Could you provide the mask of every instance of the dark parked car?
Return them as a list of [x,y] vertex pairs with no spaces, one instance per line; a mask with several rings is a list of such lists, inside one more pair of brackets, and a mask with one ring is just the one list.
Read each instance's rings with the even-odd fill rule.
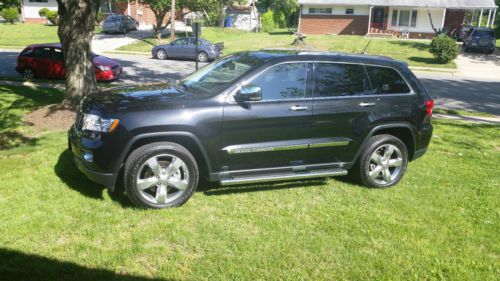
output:
[[474,27],[469,31],[464,40],[463,47],[464,52],[475,51],[479,51],[486,52],[490,54],[494,53],[496,46],[496,39],[494,34],[491,28]]
[[455,33],[454,35],[457,41],[459,42],[463,42],[469,30],[473,28],[473,26],[469,25],[462,25]]
[[136,20],[129,16],[123,15],[109,15],[104,21],[102,25],[103,31],[105,33],[121,33],[125,34],[130,31],[133,30],[137,30],[138,23]]
[[[27,79],[37,78],[60,79],[65,79],[66,71],[64,60],[64,56],[61,45],[57,43],[55,44],[43,44],[31,45],[25,48],[20,54],[17,60],[17,65],[15,68],[17,72]],[[93,54],[93,61],[96,78],[97,81],[112,81],[118,79],[122,71],[122,66],[117,62],[109,58],[99,55]]]
[[82,100],[75,124],[69,132],[69,141],[77,166],[90,179],[113,189],[118,176],[122,174],[126,192],[130,200],[138,206],[156,208],[179,206],[188,200],[196,189],[200,177],[227,185],[345,175],[352,172],[366,186],[383,188],[397,184],[405,173],[409,161],[417,159],[426,152],[433,130],[431,118],[434,103],[427,91],[403,62],[381,57],[324,53],[286,53],[252,52],[233,55],[208,65],[172,86],[138,86],[134,88],[111,90],[107,94],[91,95]]
[[196,54],[196,45],[195,47],[196,38],[188,37],[190,38],[184,38],[178,39],[168,44],[164,44],[153,47],[152,52],[152,57],[160,59],[174,58],[195,59],[198,55],[198,61],[203,62],[219,58],[221,56],[223,49],[223,44],[221,43],[213,44],[206,40],[202,39],[198,39],[198,51]]

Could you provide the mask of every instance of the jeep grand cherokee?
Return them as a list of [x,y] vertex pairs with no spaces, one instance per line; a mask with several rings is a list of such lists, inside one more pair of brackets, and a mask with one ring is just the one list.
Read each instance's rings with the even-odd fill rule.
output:
[[405,173],[408,163],[426,153],[432,134],[431,116],[434,103],[427,91],[403,62],[382,57],[329,53],[295,52],[261,52],[238,53],[217,61],[188,76],[174,85],[139,86],[112,90],[88,96],[82,100],[75,124],[69,131],[69,141],[77,166],[89,179],[114,189],[118,175],[122,175],[126,193],[133,203],[141,207],[158,208],[178,206],[186,202],[196,189],[200,176],[223,185],[228,185],[336,176],[351,173],[364,185],[372,187],[388,187],[397,184]]

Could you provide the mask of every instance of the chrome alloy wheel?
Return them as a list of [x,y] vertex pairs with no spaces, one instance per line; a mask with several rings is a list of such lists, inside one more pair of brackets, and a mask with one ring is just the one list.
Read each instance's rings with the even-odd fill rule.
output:
[[158,59],[163,60],[165,60],[167,58],[167,54],[165,50],[161,49],[158,50],[156,55]]
[[173,201],[180,197],[185,192],[189,185],[189,172],[186,164],[179,158],[170,154],[163,154],[150,157],[140,168],[136,180],[135,186],[141,197],[151,203],[159,205],[164,205]]
[[209,58],[208,59],[208,54],[202,51],[202,53],[201,51],[198,55],[198,61],[201,62],[207,62]]
[[403,160],[402,153],[395,145],[389,144],[384,144],[377,148],[373,153],[370,158],[369,163],[369,175],[374,182],[381,185],[388,185],[395,181],[398,177],[402,171]]

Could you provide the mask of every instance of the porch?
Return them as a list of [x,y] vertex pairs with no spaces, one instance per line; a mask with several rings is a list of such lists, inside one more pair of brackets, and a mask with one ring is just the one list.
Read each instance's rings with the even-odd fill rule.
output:
[[430,39],[436,35],[434,29],[443,31],[449,34],[453,34],[457,30],[464,24],[470,24],[481,27],[482,26],[493,27],[496,13],[496,6],[492,5],[486,7],[469,9],[450,7],[421,7],[416,6],[412,7],[404,6],[370,6],[367,37],[390,37],[414,39]]

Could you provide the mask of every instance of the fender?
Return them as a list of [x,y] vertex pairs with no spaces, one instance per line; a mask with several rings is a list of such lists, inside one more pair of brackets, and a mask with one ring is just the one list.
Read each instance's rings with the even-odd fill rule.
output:
[[355,164],[360,155],[362,151],[363,147],[365,147],[369,139],[379,131],[384,129],[399,128],[403,128],[408,129],[410,130],[413,141],[413,148],[407,148],[412,150],[415,151],[416,147],[415,148],[416,143],[415,128],[408,122],[396,122],[398,123],[393,123],[381,125],[376,126],[370,130],[357,152],[354,158],[352,163]]
[[196,144],[200,150],[204,159],[203,159],[205,163],[209,174],[212,170],[212,168],[207,154],[203,146],[198,138],[193,134],[189,132],[179,131],[173,131],[169,132],[163,132],[147,133],[134,136],[133,138],[129,140],[120,155],[119,160],[114,168],[117,174],[125,161],[125,159],[129,153],[133,145],[138,141],[142,139],[154,137],[159,137],[180,136],[187,137],[193,140]]

